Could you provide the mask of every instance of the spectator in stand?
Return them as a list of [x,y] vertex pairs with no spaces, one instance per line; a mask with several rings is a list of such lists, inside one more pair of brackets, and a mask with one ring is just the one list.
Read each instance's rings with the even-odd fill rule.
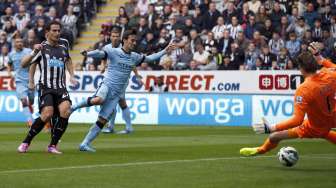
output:
[[192,54],[194,54],[196,51],[196,47],[198,44],[202,44],[202,40],[198,34],[196,29],[190,31],[190,46]]
[[172,61],[174,60],[169,56],[164,58],[163,59],[160,63],[161,68],[160,69],[160,70],[165,71],[175,70],[173,68],[173,67],[175,64],[176,63]]
[[290,15],[287,15],[290,17],[288,17],[290,24],[291,24],[295,25],[298,21],[300,17],[298,7],[293,7]]
[[243,32],[244,31],[238,31],[238,33],[237,37],[235,41],[238,45],[240,49],[244,50],[243,51],[247,50],[248,46],[250,42],[250,40],[246,38]]
[[272,62],[277,60],[277,59],[276,55],[275,55],[271,53],[268,45],[266,45],[262,47],[262,49],[261,53],[259,57],[260,58],[262,63],[262,68],[263,66],[265,70],[270,70],[272,66]]
[[239,23],[238,18],[237,16],[232,16],[231,20],[231,24],[227,25],[227,28],[230,32],[230,37],[234,39],[236,39],[238,35],[239,30],[240,31],[243,31],[243,29]]
[[331,10],[331,6],[328,4],[325,5],[325,10],[323,14],[321,16],[322,21],[322,25],[326,25],[327,26],[331,24],[331,18],[333,15],[332,11]]
[[231,45],[234,41],[232,37],[231,37],[228,29],[224,30],[223,34],[223,38],[220,39],[218,44],[218,48],[219,52],[223,54],[223,55],[231,53],[230,52],[230,47]]
[[281,23],[281,18],[286,14],[282,11],[284,10],[281,10],[281,6],[280,6],[279,2],[275,2],[273,6],[272,13],[270,14],[270,18],[272,22],[272,25],[276,28],[278,28],[279,27]]
[[209,11],[208,11],[205,13],[202,26],[202,30],[211,31],[212,29],[216,24],[217,20],[220,15],[219,11],[216,8],[216,4],[214,3],[210,3],[209,6]]
[[208,58],[209,58],[210,53],[205,50],[203,45],[202,44],[198,44],[196,47],[196,51],[197,50],[194,54],[193,59],[193,61],[192,61],[190,66],[193,67],[194,67],[199,70],[199,68],[200,66],[208,64],[209,60]]
[[249,9],[248,3],[245,2],[242,6],[242,9],[238,10],[239,16],[239,18],[240,24],[244,25],[245,28],[245,26],[248,22],[249,21],[249,17],[252,15],[254,15],[254,13],[250,10]]
[[225,19],[224,20],[225,25],[226,25],[230,24],[233,16],[237,17],[238,15],[236,8],[233,2],[229,1],[228,3],[227,1],[227,9],[223,11],[222,15],[224,16],[221,16]]
[[1,45],[0,61],[0,71],[4,71],[8,70],[6,71],[10,72],[9,63],[9,49],[7,45],[3,45],[2,47]]
[[164,7],[163,12],[163,14],[161,15],[166,22],[168,19],[169,19],[173,12],[172,13],[172,8],[170,4],[166,4]]
[[149,0],[138,0],[137,7],[137,9],[138,7],[140,11],[140,15],[143,16],[147,13],[148,10]]
[[189,31],[194,30],[192,29],[197,29],[195,24],[192,23],[192,19],[193,18],[189,17],[185,20],[184,29],[184,35],[189,35]]
[[15,33],[17,29],[15,24],[12,23],[14,22],[9,21],[5,21],[4,25],[3,26],[2,30],[7,33],[7,34],[10,38],[10,41],[12,37],[13,39],[13,34]]
[[324,45],[330,52],[333,48],[333,46],[336,41],[336,38],[332,37],[330,34],[330,33],[328,29],[324,29],[323,32],[323,36],[322,40],[324,44]]
[[260,54],[259,50],[255,47],[254,43],[249,43],[248,49],[245,55],[245,59],[244,64],[245,70],[254,70],[254,69],[256,65],[256,61]]
[[193,58],[193,52],[192,54],[190,45],[185,45],[184,48],[184,50],[182,54],[178,56],[177,55],[177,60],[175,61],[177,61],[174,68],[176,70],[185,70],[189,69],[189,65]]
[[299,54],[300,48],[300,42],[298,39],[297,41],[296,34],[293,32],[289,34],[289,39],[286,43],[285,47],[286,47],[289,53],[290,58],[294,58]]
[[218,70],[238,70],[234,64],[229,55],[225,55],[223,58],[223,62],[218,66]]
[[261,47],[267,45],[266,41],[262,35],[261,35],[259,31],[255,31],[253,34],[253,38],[251,42],[255,44],[256,48],[261,49]]
[[266,40],[267,41],[268,41],[272,38],[272,34],[273,34],[275,30],[270,19],[269,18],[265,20],[264,25],[260,28],[260,32],[262,33]]
[[163,15],[163,11],[165,6],[166,5],[165,0],[156,0],[155,6],[155,10],[156,14],[161,15]]
[[261,5],[261,2],[258,0],[250,0],[251,1],[248,1],[249,8],[254,14],[258,14],[257,13]]
[[187,5],[183,5],[182,7],[181,5],[181,9],[180,13],[181,12],[177,17],[177,22],[178,24],[182,24],[183,25],[188,17],[189,17],[189,12],[188,7]]
[[161,50],[165,48],[169,43],[171,39],[169,34],[167,30],[168,29],[163,28],[160,30],[160,34],[159,37],[157,41],[158,45],[156,46],[158,46],[158,50]]
[[223,33],[226,28],[227,28],[224,24],[224,19],[221,15],[220,17],[218,17],[217,21],[217,25],[212,28],[212,33],[214,34],[214,38],[217,40],[219,40],[223,37]]
[[56,20],[60,21],[60,19],[57,15],[57,11],[55,7],[50,7],[48,13],[47,14],[50,19],[50,21],[55,21]]
[[11,7],[7,7],[5,10],[5,15],[2,15],[0,19],[1,25],[3,25],[6,23],[4,22],[10,21],[13,25],[14,23],[13,9]]
[[149,27],[150,29],[154,27],[155,23],[155,21],[158,17],[158,16],[155,11],[155,7],[154,4],[149,4],[148,9],[148,11],[146,15],[148,25],[148,29]]
[[45,21],[41,16],[38,20],[37,18],[36,26],[34,27],[34,31],[36,35],[37,39],[39,42],[40,43],[45,40],[46,40],[45,35]]
[[248,39],[252,40],[250,39],[253,39],[253,33],[258,30],[259,30],[259,28],[255,21],[255,17],[254,15],[250,15],[249,18],[249,20],[247,24],[246,23],[245,31],[245,35]]
[[145,17],[141,17],[139,21],[139,23],[137,29],[137,40],[139,44],[144,38],[145,40],[146,33],[150,32],[149,31],[149,29],[147,25],[147,21]]
[[334,38],[336,38],[336,15],[332,16],[330,21],[331,23],[328,29],[330,29],[331,36]]
[[296,35],[298,39],[302,41],[304,37],[306,30],[307,32],[310,28],[308,24],[306,24],[303,17],[299,17],[294,29]]
[[10,52],[11,50],[11,44],[12,43],[8,42],[7,35],[7,33],[2,31],[0,31],[0,48],[4,47],[2,46],[7,46],[9,50]]
[[99,34],[99,41],[94,44],[93,50],[97,50],[96,49],[100,50],[106,45],[111,43],[111,42],[110,38],[109,33],[104,33],[106,32],[102,31]]
[[147,55],[149,55],[153,53],[157,50],[158,46],[157,48],[157,42],[154,38],[154,36],[153,32],[149,31],[146,33],[146,37],[142,40],[138,46],[138,50],[137,51]]
[[207,38],[204,42],[204,46],[206,51],[211,52],[211,48],[213,47],[217,47],[218,46],[217,42],[214,37],[214,33],[210,31],[207,34]]
[[61,21],[64,28],[73,32],[72,33],[74,39],[76,38],[78,33],[76,25],[77,21],[77,17],[75,16],[74,11],[73,13],[74,7],[71,5],[70,4],[67,8],[67,14],[62,17]]
[[234,43],[231,43],[231,47],[230,54],[225,54],[226,56],[228,55],[230,56],[230,60],[232,68],[232,70],[239,70],[242,65],[244,64],[245,56],[244,51],[240,49],[237,43],[236,42],[232,42]]
[[283,47],[284,48],[281,48],[279,55],[277,57],[277,63],[280,69],[281,70],[285,70],[286,67],[290,58],[288,54],[288,53],[287,49]]
[[[39,19],[43,19],[43,24],[45,24],[49,22],[49,17],[44,14],[44,9],[42,5],[37,5],[35,8],[35,13],[32,15],[34,15],[31,19],[29,25],[32,29],[34,27],[37,22],[39,22]],[[42,24],[42,21],[41,22]]]
[[118,15],[115,19],[115,22],[113,22],[117,25],[121,25],[121,20],[120,22],[121,18],[121,17],[125,17],[128,18],[128,16],[125,10],[125,7],[121,6],[122,7],[119,7]]
[[134,11],[129,20],[128,25],[129,28],[135,28],[137,27],[141,16],[140,15],[140,10],[137,6],[136,8],[135,6]]
[[303,39],[303,41],[307,43],[308,44],[312,42],[313,42],[312,33],[312,31],[310,30],[306,30],[308,31],[305,31]]
[[321,26],[321,21],[320,19],[316,19],[314,22],[314,27],[312,29],[312,40],[316,42],[322,42],[323,32],[323,30]]
[[129,1],[125,3],[125,11],[127,15],[132,15],[134,12],[135,7],[137,7],[137,0],[129,0]]
[[30,15],[26,12],[26,9],[24,5],[20,5],[22,6],[19,6],[19,11],[16,15],[15,13],[14,19],[15,25],[16,23],[16,27],[21,33],[25,28],[26,30],[26,28],[28,24],[30,19]]
[[212,47],[211,48],[210,54],[208,58],[208,63],[205,65],[200,65],[199,68],[201,70],[217,70],[219,65],[221,65],[222,64],[223,58],[222,54],[218,52],[218,49],[214,46]]
[[317,11],[314,10],[314,4],[312,3],[308,3],[307,8],[303,15],[303,16],[305,19],[305,21],[311,28],[314,27],[314,22],[319,16],[317,12]]
[[281,17],[281,22],[277,29],[278,32],[280,36],[283,40],[287,40],[288,38],[288,33],[292,32],[293,31],[294,31],[295,26],[289,23],[288,20],[287,16],[285,15]]
[[281,48],[285,47],[285,45],[284,41],[280,38],[279,33],[275,32],[274,31],[272,38],[269,42],[268,44],[271,52],[272,53],[276,55],[279,55],[280,51]]
[[204,21],[204,18],[199,7],[197,6],[196,5],[195,10],[192,18],[192,22],[194,23],[197,30],[197,32],[201,32],[202,28],[202,25]]
[[259,24],[264,24],[265,22],[269,17],[266,10],[265,6],[261,5],[259,8],[257,13],[256,14],[256,23]]
[[57,14],[58,19],[59,18],[61,18],[66,14],[66,10],[65,7],[68,7],[68,3],[67,5],[66,0],[58,0],[56,4],[54,6],[56,10]]
[[29,48],[33,49],[35,44],[39,44],[39,42],[37,38],[36,37],[35,33],[33,29],[31,29],[27,31],[27,34],[23,41],[24,45],[25,48]]

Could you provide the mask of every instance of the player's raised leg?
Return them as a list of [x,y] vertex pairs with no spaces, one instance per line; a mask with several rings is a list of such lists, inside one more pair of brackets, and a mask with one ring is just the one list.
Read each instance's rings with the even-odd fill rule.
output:
[[89,97],[86,99],[77,103],[72,105],[70,113],[74,112],[75,111],[80,108],[93,106],[94,105],[100,105],[104,102],[109,89],[107,85],[103,83],[102,82],[98,88],[97,87],[96,93],[92,96],[94,97]]
[[263,144],[264,145],[258,146],[260,147],[243,148],[240,150],[240,154],[244,156],[254,156],[259,154],[263,154],[277,147],[278,143],[283,140],[290,139],[298,138],[299,137],[297,133],[296,128],[288,130],[286,130],[272,133],[265,141]]

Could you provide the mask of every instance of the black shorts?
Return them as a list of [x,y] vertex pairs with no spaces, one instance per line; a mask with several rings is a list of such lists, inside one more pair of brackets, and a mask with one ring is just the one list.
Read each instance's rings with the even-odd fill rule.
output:
[[57,110],[58,112],[58,107],[62,102],[67,101],[71,102],[68,91],[65,89],[40,89],[39,92],[39,110],[41,111],[43,107],[50,106],[54,107],[56,113]]

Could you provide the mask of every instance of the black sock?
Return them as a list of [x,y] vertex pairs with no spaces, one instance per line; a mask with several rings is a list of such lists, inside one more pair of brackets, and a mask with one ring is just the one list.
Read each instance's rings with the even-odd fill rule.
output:
[[50,145],[57,145],[60,139],[66,130],[66,129],[68,125],[68,118],[66,118],[58,117],[58,121],[56,125],[54,125],[52,133],[52,137],[51,140]]
[[43,129],[45,122],[42,121],[40,117],[36,119],[35,120],[32,125],[26,137],[23,142],[24,143],[30,144],[33,138]]

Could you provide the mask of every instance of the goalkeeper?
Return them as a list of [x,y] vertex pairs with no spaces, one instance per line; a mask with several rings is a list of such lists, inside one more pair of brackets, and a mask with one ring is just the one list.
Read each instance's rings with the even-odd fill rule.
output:
[[[316,42],[309,45],[309,52],[304,52],[299,55],[296,60],[299,66],[301,72],[305,79],[305,81],[300,85],[295,94],[294,101],[294,115],[289,119],[274,125],[270,125],[264,118],[262,124],[253,125],[254,130],[258,133],[265,133],[270,135],[261,147],[246,148],[242,148],[239,153],[244,156],[253,156],[259,154],[263,154],[275,148],[280,141],[288,139],[303,138],[323,138],[335,144],[336,144],[336,132],[331,130],[331,129],[336,127],[336,111],[335,107],[336,103],[336,73],[335,69],[322,68],[318,73],[319,63],[327,67],[336,67],[331,62],[322,58],[319,54]],[[308,118],[304,119],[307,113]]]

